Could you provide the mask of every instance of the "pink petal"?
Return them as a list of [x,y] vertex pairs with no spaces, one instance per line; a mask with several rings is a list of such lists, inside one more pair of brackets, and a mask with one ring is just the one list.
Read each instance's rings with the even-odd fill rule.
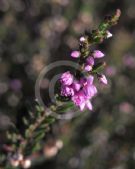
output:
[[97,93],[97,89],[94,85],[93,87],[94,95],[98,94]]
[[79,105],[81,111],[83,111],[85,107],[85,102]]
[[89,100],[86,102],[86,106],[89,110],[93,110],[93,107],[90,101]]
[[101,77],[99,77],[99,81],[104,84],[107,85],[108,83],[107,79],[105,75],[101,75]]

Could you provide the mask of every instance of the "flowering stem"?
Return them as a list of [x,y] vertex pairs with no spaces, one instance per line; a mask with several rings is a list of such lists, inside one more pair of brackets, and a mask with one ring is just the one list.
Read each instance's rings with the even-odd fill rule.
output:
[[[8,139],[10,144],[6,146],[5,150],[7,154],[10,154],[11,158],[15,154],[21,154],[26,157],[23,157],[23,159],[32,154],[35,150],[35,147],[38,147],[41,140],[43,139],[50,126],[50,125],[54,123],[56,119],[52,116],[51,115],[47,115],[47,111],[42,108],[41,106],[36,104],[36,112],[34,113],[29,112],[29,119],[24,118],[24,124],[26,128],[24,132],[24,134],[20,134],[20,133],[16,131],[12,131],[12,132],[7,134]],[[86,32],[85,35],[80,38],[79,45],[79,50],[80,56],[79,60],[78,65],[80,68],[80,72],[76,73],[75,77],[80,80],[80,78],[81,74],[84,69],[87,60],[89,63],[86,68],[90,70],[85,73],[86,77],[93,74],[96,74],[104,84],[107,84],[107,80],[106,80],[105,76],[100,75],[101,68],[102,70],[105,65],[105,62],[97,63],[99,64],[94,65],[95,58],[100,58],[104,56],[100,51],[96,51],[96,53],[93,53],[90,49],[91,45],[96,44],[103,42],[103,40],[109,38],[107,37],[111,36],[109,31],[108,30],[109,28],[117,23],[121,14],[120,10],[118,9],[114,15],[106,17],[103,22],[99,25],[98,29],[94,30],[91,32]],[[87,100],[87,101],[82,97],[83,95],[78,92],[80,94],[74,96],[75,90],[82,90],[83,87],[86,90],[86,87],[88,87],[88,83],[86,86],[86,82],[82,82],[81,84],[77,83],[73,85],[76,85],[74,90],[70,87],[74,84],[73,83],[72,75],[69,73],[65,73],[67,74],[63,75],[61,83],[66,85],[61,87],[63,87],[62,94],[67,94],[65,98],[58,93],[56,97],[61,104],[57,104],[57,102],[54,106],[53,103],[50,107],[51,110],[57,113],[64,112],[69,108],[73,107],[74,106],[73,101],[77,104],[76,99],[83,99],[84,102],[80,105],[79,104],[81,111],[86,105],[91,111],[92,107],[91,103]],[[97,93],[96,88],[92,83],[93,83],[93,78],[94,77],[90,76],[89,83],[89,84],[92,89],[92,97]],[[77,57],[79,56],[77,52],[72,55],[72,56]],[[22,158],[20,163],[15,163],[17,168],[22,162]],[[64,99],[65,99],[71,102],[65,102],[67,103],[65,104],[67,105],[63,104]],[[68,75],[68,81],[64,79],[66,75],[66,78]],[[11,160],[15,162],[16,161],[12,158],[11,159]],[[76,89],[77,86],[80,89]],[[72,97],[72,103],[71,100],[71,95]],[[87,91],[84,92],[87,94]],[[5,166],[3,167],[6,167],[6,163]]]

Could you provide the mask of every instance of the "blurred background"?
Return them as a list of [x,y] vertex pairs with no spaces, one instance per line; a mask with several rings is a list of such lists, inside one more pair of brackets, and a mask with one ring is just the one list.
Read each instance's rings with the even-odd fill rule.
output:
[[[105,71],[110,84],[106,87],[99,87],[99,95],[93,100],[94,108],[94,112],[86,112],[80,116],[69,121],[63,120],[57,122],[48,135],[47,142],[43,148],[43,155],[39,156],[38,160],[32,168],[65,169],[135,169],[135,77],[135,4],[135,0],[97,0],[99,1],[91,0],[5,0],[0,0],[0,144],[5,141],[3,136],[5,132],[10,126],[12,122],[18,124],[21,117],[32,107],[35,96],[34,88],[36,80],[42,68],[51,63],[58,60],[71,60],[70,55],[71,50],[77,49],[79,36],[87,29],[95,29],[105,15],[113,12],[118,8],[122,10],[122,15],[119,24],[110,30],[114,36],[95,48],[101,49],[106,55],[105,59],[108,64]],[[63,148],[57,152],[54,144],[50,144],[51,140],[56,140],[58,146]],[[45,91],[47,89],[49,80],[45,78],[42,87]],[[44,154],[47,158],[43,159]]]

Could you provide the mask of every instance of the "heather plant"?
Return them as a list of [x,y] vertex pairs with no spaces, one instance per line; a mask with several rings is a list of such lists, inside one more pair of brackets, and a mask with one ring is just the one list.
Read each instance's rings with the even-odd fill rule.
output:
[[[50,127],[58,120],[62,120],[62,118],[67,118],[66,114],[75,108],[78,111],[72,111],[72,115],[71,117],[75,116],[77,112],[82,112],[87,109],[91,111],[93,110],[92,99],[99,94],[95,80],[96,78],[100,84],[107,85],[108,81],[105,74],[102,73],[104,68],[106,65],[105,61],[103,61],[105,54],[101,51],[97,49],[93,50],[93,45],[100,44],[105,40],[112,37],[112,33],[108,30],[114,25],[116,25],[118,21],[121,14],[119,9],[112,15],[106,16],[97,29],[90,31],[86,31],[83,36],[79,37],[79,44],[78,49],[72,51],[70,57],[74,59],[77,63],[73,66],[75,70],[71,72],[70,70],[60,74],[60,76],[57,76],[57,83],[56,88],[59,88],[55,91],[53,91],[52,97],[54,101],[51,100],[50,104],[45,105],[41,100],[38,83],[41,78],[38,79],[36,85],[35,89],[36,94],[35,111],[30,111],[28,116],[23,117],[23,131],[21,131],[13,124],[11,129],[7,133],[7,142],[4,144],[0,154],[1,156],[1,166],[6,169],[14,167],[30,168],[33,163],[36,156],[34,157],[35,152],[41,151],[43,144],[42,140],[45,138],[46,134],[50,131]],[[52,155],[52,154],[56,154],[59,149],[62,148],[62,143],[60,140],[53,143],[53,148],[51,152],[48,152],[46,147],[46,158]],[[61,62],[57,62],[59,67],[59,63],[63,63]],[[64,64],[69,62],[63,62]]]

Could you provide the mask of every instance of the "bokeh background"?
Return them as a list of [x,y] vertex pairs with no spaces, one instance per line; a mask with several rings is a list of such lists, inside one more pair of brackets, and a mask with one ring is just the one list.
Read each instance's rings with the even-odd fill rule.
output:
[[[19,123],[20,118],[32,107],[35,96],[34,89],[36,80],[42,68],[51,63],[58,60],[72,60],[70,57],[70,50],[78,48],[78,38],[87,29],[91,29],[96,28],[105,15],[113,12],[118,8],[122,10],[122,15],[119,24],[110,30],[114,34],[113,38],[107,40],[102,44],[96,47],[106,53],[105,59],[108,64],[105,71],[110,84],[106,87],[99,86],[99,95],[93,100],[94,108],[94,112],[87,112],[76,118],[69,121],[65,120],[58,121],[52,128],[48,136],[47,141],[60,139],[60,146],[63,141],[63,147],[56,155],[55,146],[51,144],[43,146],[43,153],[32,168],[65,169],[135,169],[135,1],[133,0],[81,0],[0,0],[0,144],[5,141],[3,136],[6,130],[10,127],[11,123]],[[45,78],[42,87],[46,91],[49,80]],[[44,154],[50,158],[43,159]]]

